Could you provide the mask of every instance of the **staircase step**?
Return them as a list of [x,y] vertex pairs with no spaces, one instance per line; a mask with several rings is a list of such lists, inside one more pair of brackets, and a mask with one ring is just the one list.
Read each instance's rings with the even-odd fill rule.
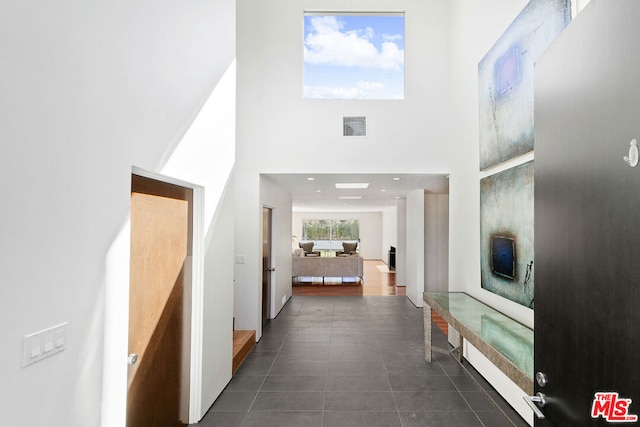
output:
[[238,330],[233,332],[233,354],[232,373],[235,373],[241,364],[250,353],[255,346],[255,330]]

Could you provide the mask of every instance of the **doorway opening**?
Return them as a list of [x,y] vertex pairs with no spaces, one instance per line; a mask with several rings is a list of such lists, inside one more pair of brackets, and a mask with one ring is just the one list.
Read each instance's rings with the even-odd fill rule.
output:
[[267,207],[263,207],[263,240],[262,255],[263,261],[262,284],[262,327],[266,326],[270,320],[271,316],[271,308],[272,278],[274,269],[272,266],[272,223],[273,215],[272,208]]
[[131,246],[129,328],[129,363],[127,401],[127,427],[154,425],[181,426],[189,424],[189,413],[191,358],[191,321],[194,193],[193,189],[139,175],[132,174],[131,197]]

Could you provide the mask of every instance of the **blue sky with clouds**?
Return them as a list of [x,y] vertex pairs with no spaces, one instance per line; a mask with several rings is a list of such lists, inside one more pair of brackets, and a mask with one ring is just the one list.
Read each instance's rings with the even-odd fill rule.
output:
[[404,99],[404,17],[396,15],[370,15],[312,16],[304,16],[304,98],[352,99]]

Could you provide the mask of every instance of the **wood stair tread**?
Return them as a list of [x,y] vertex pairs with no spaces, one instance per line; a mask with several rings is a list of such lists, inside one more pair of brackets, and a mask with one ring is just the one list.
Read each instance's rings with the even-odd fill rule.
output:
[[255,330],[233,330],[233,354],[232,373],[235,373],[241,364],[252,350],[255,346]]
[[432,315],[431,317],[433,322],[441,329],[444,334],[448,336],[448,326],[447,322],[438,315],[435,311],[436,310],[432,310]]

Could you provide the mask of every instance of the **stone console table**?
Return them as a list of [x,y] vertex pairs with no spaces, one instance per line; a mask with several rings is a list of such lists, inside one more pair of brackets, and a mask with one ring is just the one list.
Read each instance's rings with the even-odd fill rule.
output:
[[292,277],[298,277],[302,276],[313,277],[357,277],[362,279],[363,275],[363,258],[359,256],[354,255],[352,256],[321,257],[292,257]]
[[487,305],[464,293],[459,292],[443,293],[424,292],[423,296],[424,302],[425,360],[431,363],[432,356],[431,329],[431,313],[432,309],[439,315],[460,334],[460,358],[462,358],[462,344],[464,339],[469,342],[528,395],[533,395],[533,347],[534,337],[533,330],[508,317]]

